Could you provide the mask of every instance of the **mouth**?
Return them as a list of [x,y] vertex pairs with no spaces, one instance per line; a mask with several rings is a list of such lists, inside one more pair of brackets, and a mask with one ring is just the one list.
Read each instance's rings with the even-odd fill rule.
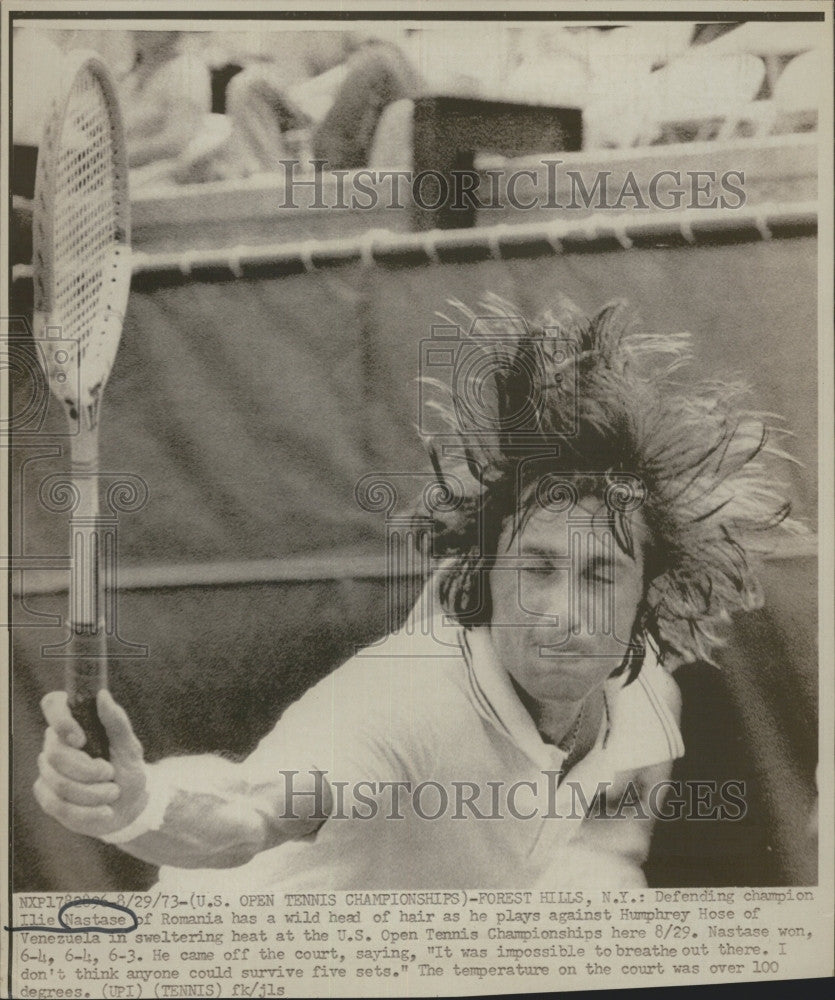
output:
[[539,645],[533,649],[532,662],[536,671],[545,674],[562,673],[574,675],[585,675],[594,671],[603,659],[612,659],[612,670],[616,665],[615,660],[609,657],[603,657],[599,654],[593,654],[546,645]]
[[576,654],[562,652],[558,653],[547,653],[543,655],[540,651],[538,656],[536,651],[531,661],[533,669],[536,673],[545,675],[562,674],[584,674],[584,662],[587,666],[587,657]]

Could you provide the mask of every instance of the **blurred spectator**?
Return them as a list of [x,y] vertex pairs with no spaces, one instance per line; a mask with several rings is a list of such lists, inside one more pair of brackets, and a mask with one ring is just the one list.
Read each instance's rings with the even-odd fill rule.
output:
[[821,44],[822,38],[820,25],[814,22],[783,22],[776,24],[757,22],[747,22],[710,44],[710,50],[715,53],[750,53],[762,59],[766,68],[766,81],[761,96],[767,98],[773,96],[777,82],[787,63],[799,55],[816,48]]
[[[410,27],[403,29],[397,41],[413,66],[417,68],[422,85],[419,95],[507,100],[507,77],[511,62],[508,46],[508,30],[489,23],[470,22],[460,31],[450,31],[448,25],[440,26],[422,22],[419,27]],[[403,98],[388,105],[381,116],[369,154],[368,165],[376,169],[414,169],[414,98]]]
[[638,144],[665,144],[692,141],[707,141],[728,135],[761,88],[765,75],[765,66],[761,59],[749,53],[715,54],[706,45],[651,74],[643,95],[644,119],[636,140]]
[[422,95],[447,95],[581,108],[585,149],[710,139],[723,140],[816,129],[821,66],[811,49],[820,41],[815,24],[710,23],[678,21],[597,25],[460,23],[453,32],[448,24],[381,22],[362,26],[362,32],[339,29],[181,32],[69,30],[14,28],[14,192],[31,196],[37,147],[63,52],[73,48],[95,48],[121,78],[120,91],[134,190],[153,183],[189,183],[277,171],[281,158],[324,159],[330,169],[411,167],[414,99]]
[[506,99],[525,103],[556,106],[581,107],[585,105],[592,78],[590,51],[595,38],[590,37],[590,28],[581,34],[570,32],[564,27],[549,30],[538,27],[521,29],[516,41],[519,49],[516,64],[510,72],[505,85]]
[[366,166],[377,126],[386,107],[397,100],[416,96],[419,86],[418,76],[398,47],[387,40],[343,32],[340,47],[331,52],[330,66],[320,57],[318,75],[295,83],[280,64],[255,63],[231,79],[226,94],[226,106],[232,132],[215,162],[216,176],[231,177],[278,169],[279,160],[289,158],[326,160],[328,169],[350,169]]
[[688,50],[693,26],[686,22],[650,22],[639,24],[623,25],[586,38],[591,48],[587,59],[594,73],[583,105],[584,148],[620,147],[633,145],[643,124],[645,112],[644,103],[652,72]]
[[305,29],[293,30],[283,27],[279,30],[268,30],[265,24],[260,31],[216,31],[207,33],[202,45],[205,61],[215,72],[230,64],[248,67],[260,64],[264,69],[271,68],[275,82],[290,87],[318,75],[346,59],[345,31],[337,29]]
[[120,101],[125,127],[131,182],[133,187],[180,178],[188,160],[188,148],[194,137],[202,128],[211,108],[211,86],[208,68],[201,60],[180,50],[181,33],[174,31],[135,31],[133,35],[135,54],[133,65],[120,81]]
[[13,57],[12,150],[10,162],[10,181],[12,194],[29,199],[34,197],[37,151],[41,142],[42,134],[60,79],[62,55],[58,33],[14,27],[12,43]]
[[813,24],[736,23],[721,26],[680,23],[661,25],[634,25],[611,31],[589,60],[596,72],[584,111],[585,146],[627,146],[677,142],[752,138],[773,132],[806,131],[816,128],[816,97],[823,78],[811,68],[812,54],[784,81],[781,74],[819,41],[819,28]]
[[384,40],[373,38],[362,43],[346,65],[346,73],[334,96],[331,106],[313,133],[312,146],[314,157],[328,161],[330,169],[350,169],[368,165],[370,150],[382,113],[389,104],[405,98],[416,98],[420,89],[419,77],[398,47]]
[[774,85],[773,101],[775,106],[773,132],[780,133],[813,131],[817,129],[824,71],[822,52],[818,49],[794,57],[786,66]]
[[67,32],[47,31],[15,27],[13,34],[13,141],[15,145],[34,147],[40,146],[42,132],[61,77],[63,55],[62,48],[66,41]]
[[494,99],[505,99],[506,81],[509,65],[506,28],[489,22],[468,22],[451,27],[450,23],[436,24],[421,22],[420,26],[404,30],[398,43],[419,73],[426,94]]

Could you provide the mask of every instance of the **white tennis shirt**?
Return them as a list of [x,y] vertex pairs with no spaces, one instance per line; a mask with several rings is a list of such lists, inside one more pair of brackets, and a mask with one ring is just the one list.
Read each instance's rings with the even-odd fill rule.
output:
[[[434,618],[431,630],[416,629],[414,616],[410,628],[362,651],[312,687],[288,709],[241,767],[246,782],[288,781],[280,772],[322,770],[335,791],[333,812],[314,835],[264,851],[242,867],[219,871],[161,868],[160,883],[173,891],[199,884],[230,891],[255,887],[287,891],[432,888],[623,887],[646,884],[639,864],[620,856],[599,837],[602,823],[584,816],[600,782],[621,787],[632,772],[684,755],[681,733],[668,703],[677,701],[677,686],[649,650],[638,679],[626,686],[620,678],[605,682],[606,713],[594,748],[557,784],[565,753],[542,739],[503,668],[496,662],[487,628],[465,631]],[[601,821],[606,827],[635,821],[626,809],[623,818]]]

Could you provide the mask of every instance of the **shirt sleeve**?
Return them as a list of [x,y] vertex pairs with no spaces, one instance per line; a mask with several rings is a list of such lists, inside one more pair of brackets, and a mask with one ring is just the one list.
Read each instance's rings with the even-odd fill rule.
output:
[[260,785],[274,778],[284,779],[280,772],[294,770],[299,772],[322,771],[330,784],[343,783],[345,802],[354,798],[357,789],[367,796],[372,794],[368,782],[377,788],[381,782],[412,780],[431,766],[431,740],[429,730],[415,713],[415,705],[421,705],[399,663],[360,657],[350,661],[320,681],[286,709],[271,732],[265,736],[244,764],[247,780]]

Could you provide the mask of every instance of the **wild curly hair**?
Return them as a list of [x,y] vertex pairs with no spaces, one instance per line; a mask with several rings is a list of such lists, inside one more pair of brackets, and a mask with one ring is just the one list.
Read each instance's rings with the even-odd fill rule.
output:
[[[447,430],[428,439],[429,451],[440,486],[451,496],[451,479],[467,484],[462,497],[433,511],[433,542],[442,608],[464,627],[487,623],[492,615],[487,571],[495,560],[499,536],[509,518],[515,518],[517,532],[542,500],[542,464],[524,461],[539,441],[552,482],[584,496],[638,483],[642,513],[650,539],[644,551],[645,591],[633,632],[651,635],[662,657],[712,662],[730,614],[762,606],[762,592],[749,557],[760,546],[755,539],[778,525],[797,533],[804,529],[791,518],[783,486],[769,475],[769,460],[791,458],[773,443],[784,431],[744,406],[750,388],[741,381],[697,381],[682,371],[693,359],[689,333],[657,334],[641,332],[625,303],[611,303],[589,318],[565,298],[529,324],[510,303],[490,294],[475,312],[457,301],[450,304],[462,314],[458,322],[441,317],[464,332],[469,359],[450,386],[432,379],[421,380],[437,397],[431,403]],[[609,510],[617,544],[631,556],[633,543],[628,517],[616,505]],[[478,434],[470,420],[477,408]]]

